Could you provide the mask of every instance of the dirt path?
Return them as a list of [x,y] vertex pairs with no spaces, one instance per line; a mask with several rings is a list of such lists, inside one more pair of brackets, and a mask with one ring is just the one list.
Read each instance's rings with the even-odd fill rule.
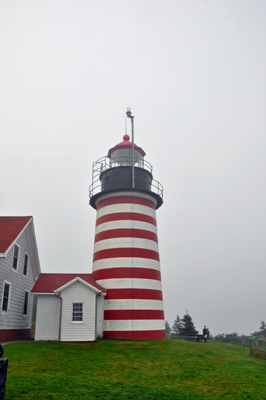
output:
[[17,343],[22,342],[27,342],[34,341],[30,339],[26,339],[24,340],[17,340],[13,341],[1,342],[2,347],[3,346],[7,344]]

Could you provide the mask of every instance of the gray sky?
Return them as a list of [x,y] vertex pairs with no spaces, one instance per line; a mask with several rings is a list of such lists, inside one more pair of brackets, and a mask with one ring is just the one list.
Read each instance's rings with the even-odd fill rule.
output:
[[213,334],[235,332],[248,334],[258,329],[262,319],[266,320],[265,308],[266,254],[265,237],[266,217],[265,156],[266,134],[266,4],[265,0],[138,0],[134,1],[120,0],[0,0],[0,215],[33,215],[42,272],[91,272],[96,211],[88,205],[88,189],[91,182],[92,162],[107,154],[108,150],[122,140],[125,130],[125,110],[130,106],[135,117],[135,141],[147,154],[146,158],[154,167],[154,178],[164,185],[164,203],[157,213],[161,266],[166,319],[172,325],[177,314],[183,316],[187,309],[199,331],[206,324]]

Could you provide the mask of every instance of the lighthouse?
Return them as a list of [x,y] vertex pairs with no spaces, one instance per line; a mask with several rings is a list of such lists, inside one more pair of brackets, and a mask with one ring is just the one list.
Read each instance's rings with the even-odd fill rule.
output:
[[153,179],[152,165],[145,160],[145,151],[134,143],[134,118],[129,108],[126,115],[131,119],[132,127],[132,141],[126,133],[123,137],[123,141],[108,150],[108,154],[93,163],[92,182],[90,189],[90,204],[97,212],[96,219],[93,264],[92,272],[94,280],[108,290],[105,299],[103,337],[108,338],[117,338],[139,340],[161,339],[165,337],[165,326],[157,230],[156,211],[163,203],[163,189],[161,184]]

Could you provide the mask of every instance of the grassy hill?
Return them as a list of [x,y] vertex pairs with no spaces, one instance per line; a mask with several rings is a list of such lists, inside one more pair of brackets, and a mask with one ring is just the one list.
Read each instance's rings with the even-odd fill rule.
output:
[[4,356],[9,358],[8,376],[6,384],[6,391],[5,400],[26,399],[58,399],[95,399],[100,400],[127,399],[156,400],[165,399],[169,400],[182,399],[266,399],[266,361],[250,357],[248,348],[226,344],[212,343],[198,343],[175,340],[141,341],[100,340],[96,343],[79,344],[44,342],[29,342],[8,344],[4,346]]

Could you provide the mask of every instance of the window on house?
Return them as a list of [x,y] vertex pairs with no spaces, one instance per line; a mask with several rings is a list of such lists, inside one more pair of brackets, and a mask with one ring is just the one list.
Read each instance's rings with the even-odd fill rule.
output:
[[28,311],[28,304],[29,292],[27,291],[25,291],[24,300],[23,315],[27,315]]
[[72,317],[72,321],[83,321],[83,303],[73,303],[73,310]]
[[14,248],[13,263],[13,267],[16,271],[17,269],[18,263],[19,249],[19,248],[16,244]]
[[2,306],[2,311],[7,312],[8,312],[9,305],[10,289],[10,284],[5,282],[4,285],[3,295]]
[[26,277],[27,274],[28,266],[28,260],[29,258],[27,254],[26,253],[24,259],[24,264],[23,273]]

